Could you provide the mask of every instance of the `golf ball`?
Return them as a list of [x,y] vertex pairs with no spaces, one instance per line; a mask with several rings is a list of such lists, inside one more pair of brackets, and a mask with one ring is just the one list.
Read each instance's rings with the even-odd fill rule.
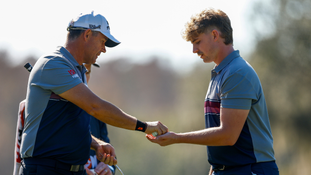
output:
[[151,134],[155,137],[159,134],[156,132],[154,132]]

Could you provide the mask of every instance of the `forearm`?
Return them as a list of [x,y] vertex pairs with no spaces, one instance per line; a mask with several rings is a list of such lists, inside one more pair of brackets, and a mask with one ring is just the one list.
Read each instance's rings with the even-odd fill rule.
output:
[[248,115],[249,111],[249,110],[223,108],[222,108],[221,107],[220,118],[220,126],[217,127],[213,127],[202,130],[192,132],[177,134],[178,141],[180,142],[198,144],[202,145],[215,146],[231,146],[235,144],[239,137]]
[[89,114],[102,121],[105,123],[113,126],[131,130],[135,130],[137,119],[134,117],[126,113],[116,106],[106,101],[102,100],[101,99],[101,103],[95,103],[100,105],[97,106],[97,104]]
[[96,150],[99,145],[99,142],[102,141],[92,135],[90,136],[92,137],[91,148],[92,150]]
[[236,142],[230,138],[230,133],[227,132],[220,127],[212,127],[214,128],[209,128],[207,129],[190,132],[180,133],[176,133],[176,137],[175,142],[178,143],[184,143],[195,144],[211,146],[227,146],[232,145]]
[[[123,111],[112,104],[108,102],[104,101],[101,101],[103,108],[98,108],[98,109],[93,111],[94,113],[94,115],[93,116],[106,123],[117,127],[121,127],[127,129],[131,129],[129,130],[135,129],[136,123],[136,118],[133,117],[123,112]],[[87,81],[89,81],[92,64],[84,64],[84,65],[88,71],[89,72],[86,72]],[[124,119],[127,119],[125,122]],[[101,106],[96,106],[99,107]],[[121,123],[119,122],[122,121]],[[134,124],[134,129],[133,127]]]
[[[72,102],[88,113],[101,121],[113,126],[124,128],[124,129],[135,130],[137,119],[134,117],[124,112],[116,106],[102,99],[97,96],[87,87],[82,83],[81,83],[76,86],[65,92],[59,95],[67,100]],[[151,126],[149,130],[149,123],[147,127],[148,133],[151,133],[158,130],[159,126],[152,127]],[[166,132],[161,132],[164,133]]]

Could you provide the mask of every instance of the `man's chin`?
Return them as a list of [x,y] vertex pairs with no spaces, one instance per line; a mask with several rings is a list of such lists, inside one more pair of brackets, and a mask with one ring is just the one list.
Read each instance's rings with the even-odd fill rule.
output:
[[201,60],[205,63],[211,63],[212,61],[204,59]]
[[96,58],[91,61],[92,63],[90,64],[94,64],[96,62],[97,58]]

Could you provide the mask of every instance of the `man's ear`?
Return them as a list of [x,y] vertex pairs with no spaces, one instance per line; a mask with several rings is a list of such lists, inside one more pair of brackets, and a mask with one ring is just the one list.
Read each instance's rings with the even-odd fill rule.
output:
[[213,31],[212,29],[212,34],[214,41],[217,41],[219,39],[220,35],[219,31],[215,29]]
[[91,29],[87,29],[83,34],[83,39],[86,41],[89,39],[92,34],[92,33]]

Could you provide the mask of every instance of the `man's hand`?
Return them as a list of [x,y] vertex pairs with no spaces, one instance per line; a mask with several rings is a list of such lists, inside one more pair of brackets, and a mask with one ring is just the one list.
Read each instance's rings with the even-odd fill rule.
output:
[[108,165],[102,162],[101,162],[96,166],[97,167],[93,170],[88,169],[85,165],[85,169],[87,173],[87,175],[112,175],[112,173]]
[[100,162],[96,167],[94,170],[98,175],[112,175],[112,173],[108,165],[102,162]]
[[109,165],[116,165],[117,163],[117,159],[115,158],[116,156],[115,151],[113,147],[113,146],[108,143],[102,142],[100,142],[98,147],[95,149],[97,158],[102,162]]
[[154,122],[146,122],[147,126],[145,133],[150,134],[154,133],[152,132],[157,132],[159,136],[160,135],[164,134],[168,132],[168,128],[165,125],[158,121]]
[[84,165],[84,167],[86,171],[87,175],[94,175],[94,173],[86,166],[88,165]]
[[154,143],[156,143],[162,146],[166,146],[172,144],[177,143],[177,134],[173,132],[168,132],[164,134],[159,136],[155,137],[151,135],[146,135],[146,138],[150,141]]

